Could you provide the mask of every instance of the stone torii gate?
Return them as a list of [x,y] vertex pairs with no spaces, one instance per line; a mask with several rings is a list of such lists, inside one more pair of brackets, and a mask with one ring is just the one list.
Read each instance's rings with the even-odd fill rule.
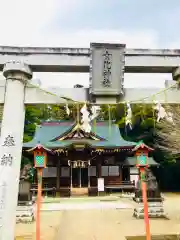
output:
[[[0,47],[0,69],[3,73],[6,79],[0,83],[0,104],[4,104],[1,132],[0,157],[0,240],[14,240],[14,232],[19,180],[24,122],[25,115],[24,104],[32,104],[45,103],[43,104],[65,103],[65,100],[56,96],[49,95],[41,90],[28,84],[32,77],[32,72],[90,72],[90,85],[89,89],[82,88],[70,89],[61,89],[61,95],[79,102],[89,101],[97,103],[113,103],[121,101],[132,101],[137,104],[137,99],[144,98],[157,92],[162,89],[124,89],[123,84],[124,72],[137,73],[173,73],[173,78],[175,81],[180,79],[180,69],[178,66],[180,63],[180,50],[163,50],[133,49],[126,49],[124,44],[103,44],[93,43],[89,49],[55,48],[36,48]],[[178,88],[172,88],[167,93],[166,101],[170,103],[180,103],[180,96]],[[165,98],[161,95],[156,98],[162,103],[165,103]],[[152,101],[147,99],[146,103],[151,103]]]

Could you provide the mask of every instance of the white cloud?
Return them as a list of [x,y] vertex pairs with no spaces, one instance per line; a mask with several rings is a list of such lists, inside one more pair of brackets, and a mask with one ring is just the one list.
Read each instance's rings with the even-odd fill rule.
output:
[[100,42],[121,43],[125,43],[127,47],[132,48],[143,48],[141,47],[147,48],[158,47],[158,39],[156,33],[152,31],[132,31],[126,32],[115,30],[108,30],[110,29],[105,30],[83,29],[82,30],[71,32],[56,32],[53,34],[49,35],[45,33],[46,37],[42,36],[39,38],[44,39],[44,41],[39,42],[40,39],[36,39],[37,44],[43,46],[51,46],[74,47],[88,47],[90,46],[90,42]]
[[172,42],[169,46],[169,48],[174,49],[180,49],[180,40],[176,40],[178,41]]
[[1,28],[1,32],[0,45],[23,45],[29,46],[34,45],[44,45],[44,41],[49,38],[53,25],[52,25],[58,16],[59,20],[64,16],[65,16],[78,7],[78,5],[83,0],[26,0],[0,0],[1,10],[0,16]]
[[[0,20],[1,24],[1,32],[0,45],[32,46],[71,47],[89,47],[90,42],[100,42],[125,43],[130,48],[158,48],[158,37],[157,33],[151,30],[139,31],[129,31],[105,30],[85,29],[73,32],[52,31],[52,23],[59,17],[68,16],[84,2],[81,0],[73,0],[69,1],[59,0],[33,0],[29,1],[19,0],[0,0],[1,8]],[[88,74],[77,74],[71,73],[67,74],[53,73],[34,73],[34,78],[40,78],[44,87],[51,86],[71,87],[77,83],[88,86]],[[164,79],[171,78],[167,75],[157,75],[141,74],[128,74],[125,78],[125,86],[132,87],[151,86],[163,86]]]
[[37,0],[39,1],[33,0],[29,1],[19,0],[14,1],[12,0],[0,0],[1,8],[0,20],[2,24],[1,27],[1,34],[2,32],[0,43],[6,45],[12,45],[10,44],[18,45],[23,43],[23,41],[31,41],[31,38],[35,36],[47,23],[53,19],[54,12],[56,14],[56,8],[59,0],[50,0],[52,1],[44,0]]

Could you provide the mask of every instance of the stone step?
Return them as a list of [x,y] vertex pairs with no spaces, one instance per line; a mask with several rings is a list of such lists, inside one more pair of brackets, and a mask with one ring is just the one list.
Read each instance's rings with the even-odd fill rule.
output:
[[84,196],[88,195],[88,188],[72,188],[71,191],[71,196]]
[[[150,218],[164,218],[165,216],[164,209],[162,204],[160,204],[156,203],[158,204],[152,206],[152,205],[148,207],[148,214]],[[134,210],[133,216],[137,218],[144,218],[144,208],[142,204],[141,204],[137,206]]]
[[17,206],[16,213],[16,222],[31,222],[35,220],[35,204],[34,204],[27,206],[28,205],[22,206],[23,205]]
[[[148,206],[149,208],[152,207],[163,207],[163,203],[161,202],[148,202]],[[143,209],[144,205],[143,203],[139,203],[138,202],[137,207],[140,208],[142,207]]]

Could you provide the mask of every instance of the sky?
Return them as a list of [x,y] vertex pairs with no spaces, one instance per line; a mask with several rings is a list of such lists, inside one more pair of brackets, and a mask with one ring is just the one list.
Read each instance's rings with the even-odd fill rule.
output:
[[[121,43],[125,44],[129,48],[180,48],[180,32],[178,28],[180,21],[180,0],[165,1],[161,0],[110,0],[49,0],[0,0],[1,8],[0,20],[1,24],[1,28],[0,45],[19,46],[27,46],[68,47],[89,47],[91,42],[100,42]],[[55,86],[62,87],[71,87],[77,83],[88,87],[89,82],[89,78],[88,74],[70,73],[34,73],[33,77],[41,80],[43,87]],[[171,80],[171,74],[125,74],[125,87],[164,87],[164,80]]]

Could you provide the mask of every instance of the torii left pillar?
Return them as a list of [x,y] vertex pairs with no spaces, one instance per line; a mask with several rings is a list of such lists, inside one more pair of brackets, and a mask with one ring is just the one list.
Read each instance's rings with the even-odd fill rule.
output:
[[22,152],[23,137],[25,116],[25,105],[24,107],[25,89],[26,84],[32,77],[32,73],[28,65],[21,62],[16,61],[7,62],[4,66],[3,73],[6,78],[5,94],[4,101],[4,107],[2,123],[1,131],[0,150],[0,240],[14,240],[15,236],[16,211],[18,195],[19,185],[20,168]]

